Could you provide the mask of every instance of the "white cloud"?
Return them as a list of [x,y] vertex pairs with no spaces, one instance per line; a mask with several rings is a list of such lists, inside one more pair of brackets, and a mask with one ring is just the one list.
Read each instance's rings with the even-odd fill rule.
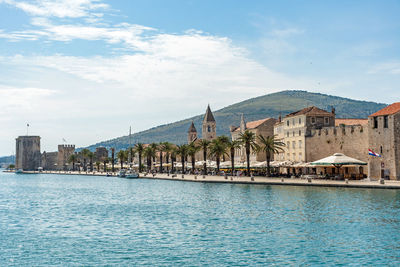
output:
[[25,1],[3,0],[0,3],[3,2],[10,5],[22,10],[27,13],[34,16],[48,17],[69,18],[75,18],[91,16],[93,11],[104,10],[108,9],[110,7],[106,4],[105,4],[100,0],[45,0]]
[[399,75],[400,73],[400,62],[396,61],[392,61],[390,62],[386,62],[377,64],[369,69],[367,73],[370,74],[381,74],[383,73],[395,75]]

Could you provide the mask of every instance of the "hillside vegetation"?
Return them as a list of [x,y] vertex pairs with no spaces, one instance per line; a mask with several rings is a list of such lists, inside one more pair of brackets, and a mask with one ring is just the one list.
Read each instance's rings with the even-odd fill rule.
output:
[[[273,117],[278,118],[279,114],[283,116],[294,111],[299,110],[308,106],[315,106],[330,111],[333,106],[336,110],[337,118],[365,118],[369,115],[383,108],[386,104],[355,100],[334,96],[317,93],[312,93],[305,91],[283,91],[276,93],[270,94],[250,99],[234,104],[213,112],[217,123],[217,135],[229,135],[229,127],[232,125],[239,125],[241,113],[244,114],[246,121],[258,120],[268,117]],[[187,138],[187,131],[192,120],[193,120],[201,138],[201,125],[204,113],[197,116],[173,123],[159,126],[132,135],[132,141],[144,143],[167,141],[177,144],[186,142]],[[114,147],[118,150],[127,148],[129,143],[128,136],[124,136],[114,139],[98,143],[87,148],[92,150],[99,146]]]

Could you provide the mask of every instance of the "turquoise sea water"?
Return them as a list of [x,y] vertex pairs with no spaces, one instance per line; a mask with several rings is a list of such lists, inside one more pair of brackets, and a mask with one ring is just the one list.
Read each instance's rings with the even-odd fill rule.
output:
[[23,265],[27,266],[56,265],[99,265],[198,266],[202,265],[225,266],[292,265],[400,265],[400,191],[388,190],[372,190],[305,187],[214,184],[149,180],[127,180],[118,178],[50,175],[20,175],[0,173],[0,265]]

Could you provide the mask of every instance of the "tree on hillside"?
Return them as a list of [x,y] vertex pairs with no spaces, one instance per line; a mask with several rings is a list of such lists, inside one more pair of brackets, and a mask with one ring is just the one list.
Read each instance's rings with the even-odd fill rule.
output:
[[210,143],[210,141],[205,139],[201,139],[199,142],[199,146],[203,152],[203,158],[204,162],[203,167],[203,174],[206,175],[207,173],[207,153],[208,147]]
[[209,148],[209,152],[210,156],[215,158],[216,159],[217,169],[217,173],[221,172],[220,171],[220,161],[222,156],[225,155],[226,155],[226,151],[227,147],[225,143],[219,139],[217,138],[218,139],[214,139],[210,144]]
[[245,148],[246,157],[247,165],[247,175],[250,176],[251,176],[250,171],[250,157],[251,151],[255,152],[257,150],[256,137],[255,133],[251,132],[248,130],[244,131],[246,132],[240,133],[239,139],[238,139],[242,146],[243,145]]
[[270,176],[271,172],[270,171],[270,162],[273,155],[279,153],[284,152],[285,142],[284,144],[281,140],[277,140],[275,136],[269,136],[265,137],[261,135],[258,135],[257,137],[259,145],[258,147],[258,151],[262,151],[266,153],[267,170],[266,171],[267,176]]

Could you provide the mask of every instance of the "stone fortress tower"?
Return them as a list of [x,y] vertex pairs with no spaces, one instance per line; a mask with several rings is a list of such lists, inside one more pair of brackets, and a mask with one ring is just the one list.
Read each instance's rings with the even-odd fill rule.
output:
[[58,145],[57,164],[57,169],[61,170],[65,170],[67,169],[68,161],[69,157],[75,152],[75,145]]
[[16,169],[21,169],[25,171],[32,171],[37,170],[37,168],[41,166],[40,138],[39,136],[19,136],[16,140]]
[[377,112],[369,116],[368,129],[368,137],[369,149],[381,155],[381,157],[369,157],[369,174],[370,178],[375,179],[384,178],[394,180],[400,180],[400,102],[388,106]]
[[210,141],[216,138],[216,122],[212,112],[211,111],[209,104],[208,106],[203,120],[202,129],[202,139],[208,140]]
[[194,125],[194,124],[193,120],[189,128],[188,133],[188,142],[189,144],[194,141],[197,140],[198,136],[197,135],[197,131]]

